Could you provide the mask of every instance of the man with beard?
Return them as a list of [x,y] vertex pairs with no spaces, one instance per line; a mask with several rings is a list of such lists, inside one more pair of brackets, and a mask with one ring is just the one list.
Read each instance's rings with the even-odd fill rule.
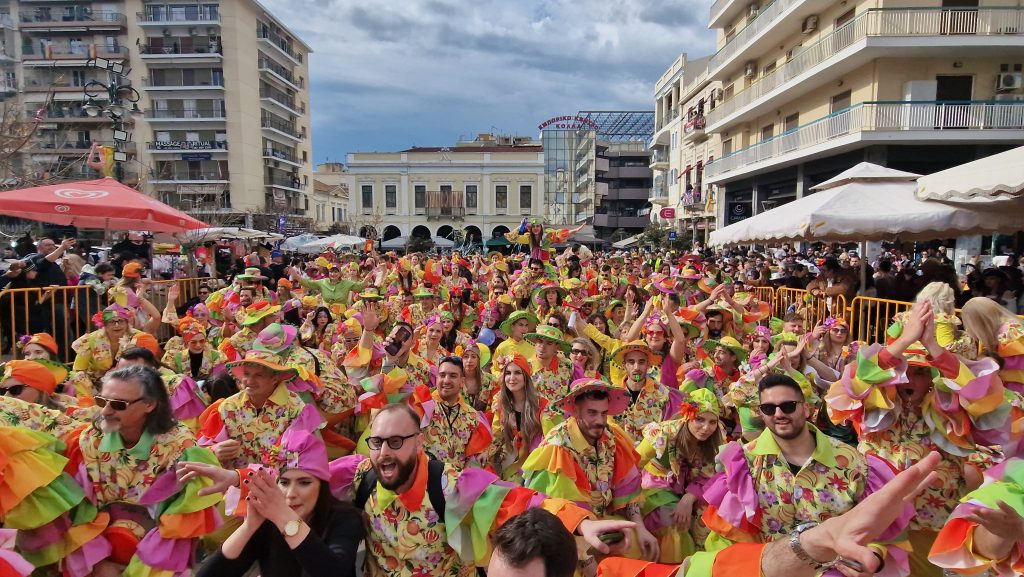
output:
[[624,381],[618,385],[628,391],[630,398],[629,408],[613,418],[636,443],[643,438],[643,429],[647,424],[669,420],[676,414],[682,401],[682,396],[678,390],[669,389],[648,375],[649,368],[658,364],[659,358],[645,341],[634,341],[621,347],[613,353],[612,362],[625,368]]
[[[706,486],[704,494],[710,504],[701,519],[712,531],[705,544],[708,551],[717,551],[734,542],[765,543],[801,532],[824,520],[843,514],[894,477],[892,470],[885,462],[871,455],[864,455],[851,446],[829,437],[807,422],[812,412],[799,385],[789,376],[772,374],[762,379],[758,385],[759,409],[767,429],[758,438],[744,445],[734,441],[722,447],[718,455],[719,473]],[[905,529],[913,512],[909,509],[879,536],[878,553],[884,557],[887,567],[906,567],[906,553],[893,543]],[[850,571],[850,576],[863,574]]]
[[471,577],[476,575],[475,565],[484,566],[491,551],[490,535],[507,520],[530,508],[541,507],[557,515],[567,529],[579,536],[600,553],[608,553],[610,548],[599,539],[600,534],[632,528],[631,522],[594,521],[590,513],[564,500],[548,498],[543,494],[502,481],[489,472],[473,468],[460,471],[452,465],[429,459],[424,450],[419,415],[405,403],[395,403],[382,408],[374,417],[367,442],[370,453],[368,460],[359,454],[332,462],[334,479],[351,479],[351,485],[341,482],[334,494],[352,496],[355,506],[367,513],[367,575],[374,577]]
[[431,458],[462,469],[468,466],[482,467],[484,454],[492,440],[491,431],[479,413],[462,396],[465,378],[462,359],[454,356],[440,358],[437,373],[437,388],[430,394],[434,403],[425,416],[426,425],[423,431],[425,452]]
[[629,396],[625,389],[612,386],[601,380],[584,378],[573,381],[568,394],[555,404],[569,418],[550,430],[540,444],[527,458],[523,465],[524,486],[557,497],[573,501],[578,505],[593,512],[599,518],[624,517],[636,523],[635,532],[629,541],[637,546],[626,554],[653,561],[659,558],[658,540],[644,527],[640,509],[640,457],[628,435],[607,417],[621,414],[629,405]]
[[[433,390],[436,380],[436,369],[425,360],[411,351],[416,341],[412,324],[402,321],[396,322],[383,342],[375,342],[375,332],[380,325],[380,317],[375,307],[368,307],[362,311],[363,331],[357,346],[350,349],[342,364],[351,382],[355,382],[383,373],[388,373],[396,368],[404,370],[412,386],[425,385]],[[389,346],[394,353],[389,352]]]
[[[198,483],[185,487],[175,482],[175,464],[187,461],[216,463],[210,451],[196,447],[192,432],[173,418],[169,399],[158,373],[147,367],[133,366],[112,371],[104,378],[100,394],[94,397],[100,413],[91,427],[83,427],[62,439],[66,444],[63,457],[35,461],[36,471],[17,476],[27,482],[57,461],[72,475],[59,492],[62,499],[54,500],[55,493],[39,496],[38,516],[47,515],[50,522],[23,533],[22,553],[39,567],[60,561],[64,574],[74,577],[189,572],[194,559],[193,552],[199,537],[216,527],[214,507],[220,496],[195,497]],[[54,439],[49,448],[55,451],[65,447]],[[68,504],[82,504],[70,510]],[[60,502],[62,509],[51,509]]]

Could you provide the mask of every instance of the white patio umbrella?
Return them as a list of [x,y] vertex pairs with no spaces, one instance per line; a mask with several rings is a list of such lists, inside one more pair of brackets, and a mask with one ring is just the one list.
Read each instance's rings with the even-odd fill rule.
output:
[[832,241],[843,242],[885,240],[926,240],[954,235],[987,234],[1020,230],[1024,225],[1024,205],[1011,206],[986,199],[974,199],[956,203],[918,200],[915,196],[917,175],[866,163],[860,163],[829,181],[814,187],[815,193],[710,233],[710,243],[714,245],[731,245],[758,242]]
[[298,247],[297,252],[305,254],[313,254],[331,248],[350,248],[365,243],[365,239],[350,235],[340,234],[314,240]]
[[1024,147],[1019,147],[1011,150],[957,166],[919,178],[916,197],[923,200],[956,200],[980,197],[995,199],[1024,198]]
[[281,250],[288,251],[296,251],[301,246],[317,240],[321,237],[313,234],[302,234],[296,236],[290,237],[284,240],[280,246]]

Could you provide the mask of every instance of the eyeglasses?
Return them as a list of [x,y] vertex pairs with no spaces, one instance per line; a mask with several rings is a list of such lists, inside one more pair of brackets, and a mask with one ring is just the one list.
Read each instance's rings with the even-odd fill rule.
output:
[[799,405],[803,404],[805,401],[786,401],[777,404],[773,403],[762,403],[759,405],[759,409],[762,414],[766,416],[774,416],[777,409],[781,409],[784,414],[788,415],[794,413]]
[[581,349],[572,349],[570,353],[572,355],[582,355],[589,356],[589,352],[585,350]]
[[540,272],[543,270],[540,268],[534,267],[530,267],[530,270],[533,272]]
[[105,322],[106,325],[115,325],[128,324],[128,321],[126,319],[116,318],[112,319]]
[[418,435],[418,432],[406,436],[376,437],[367,437],[367,444],[370,449],[375,451],[380,450],[385,442],[391,450],[397,450],[401,449],[405,442],[405,441]]
[[23,384],[14,385],[1,389],[3,395],[12,396],[17,396],[21,394],[28,385]]
[[102,409],[106,407],[109,404],[114,411],[120,412],[126,410],[131,405],[144,399],[143,396],[134,400],[129,401],[113,399],[109,399],[99,396],[95,396],[94,398],[96,405]]

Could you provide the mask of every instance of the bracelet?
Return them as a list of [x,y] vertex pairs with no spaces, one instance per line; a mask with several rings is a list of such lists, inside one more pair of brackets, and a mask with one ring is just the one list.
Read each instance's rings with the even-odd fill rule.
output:
[[809,529],[816,527],[819,523],[813,522],[798,525],[790,535],[789,542],[790,548],[796,557],[811,567],[816,571],[820,572],[832,568],[840,558],[840,557],[827,562],[821,562],[813,558],[805,551],[800,542],[800,538],[801,534]]

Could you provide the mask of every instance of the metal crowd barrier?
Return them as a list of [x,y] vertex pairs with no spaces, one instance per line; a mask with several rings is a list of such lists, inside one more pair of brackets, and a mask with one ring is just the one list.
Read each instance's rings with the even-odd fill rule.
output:
[[[88,286],[66,286],[62,287],[10,289],[0,291],[0,358],[18,358],[19,353],[15,344],[20,336],[40,332],[48,332],[54,336],[64,361],[72,361],[71,343],[81,336],[96,329],[91,320],[93,315],[107,305],[107,297],[98,295]],[[176,304],[181,305],[198,294],[199,284],[210,279],[193,278],[164,281],[151,281],[147,299],[162,313],[167,301],[167,291],[172,284],[178,284],[181,290]],[[162,324],[156,335],[161,342],[174,335],[174,328]]]
[[886,338],[886,331],[893,321],[894,316],[898,313],[908,311],[912,308],[915,303],[868,297],[859,296],[854,299],[849,309],[848,322],[854,339],[870,343],[884,343]]

